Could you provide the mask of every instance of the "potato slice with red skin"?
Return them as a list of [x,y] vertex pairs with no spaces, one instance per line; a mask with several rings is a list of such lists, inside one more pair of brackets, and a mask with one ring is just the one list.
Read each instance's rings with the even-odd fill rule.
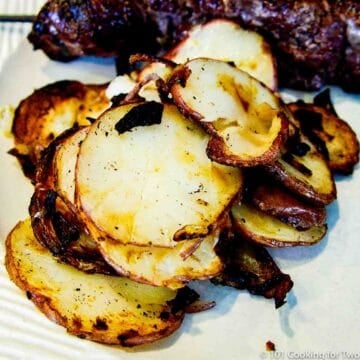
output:
[[174,248],[165,248],[130,245],[124,245],[110,239],[105,239],[97,244],[84,231],[82,223],[76,216],[77,210],[74,203],[74,189],[76,160],[81,143],[88,132],[88,127],[62,136],[49,146],[45,153],[41,163],[42,176],[38,176],[38,180],[45,182],[37,185],[31,201],[30,211],[34,233],[38,240],[63,262],[70,264],[83,271],[93,273],[102,273],[114,275],[116,269],[120,274],[139,282],[172,288],[183,287],[185,283],[195,279],[205,279],[216,275],[222,270],[222,263],[216,254],[214,248],[218,238],[218,231],[203,239],[197,239],[181,242]]
[[140,284],[125,278],[96,274],[86,274],[70,266],[59,262],[44,248],[35,239],[30,226],[30,220],[18,223],[6,240],[6,255],[5,264],[10,277],[18,287],[25,291],[34,304],[51,320],[66,328],[69,333],[94,341],[110,344],[120,344],[124,346],[133,346],[153,342],[169,335],[179,328],[185,313],[180,309],[174,314],[168,302],[176,298],[176,292],[169,289]]
[[89,130],[89,127],[85,127],[65,139],[57,150],[54,157],[55,175],[55,189],[64,200],[71,206],[75,206],[75,170],[77,158],[81,142],[84,140]]
[[271,164],[264,165],[263,169],[276,180],[303,199],[317,206],[322,206],[330,204],[336,197],[336,187],[333,176],[326,160],[313,144],[297,127],[292,124],[292,129],[291,134],[282,149],[282,156]]
[[96,242],[86,233],[83,225],[79,220],[72,208],[69,208],[67,203],[52,189],[44,188],[39,184],[35,187],[35,191],[32,196],[29,208],[32,228],[37,241],[49,250],[58,259],[64,263],[69,264],[82,271],[89,273],[98,273],[110,275],[116,275],[115,271],[104,259],[99,250]]
[[[51,141],[64,131],[76,125],[90,125],[89,118],[95,118],[107,108],[109,107],[110,102],[105,95],[107,84],[95,85],[86,85],[77,81],[59,81],[43,87],[36,90],[29,96],[20,102],[15,112],[12,129],[15,140],[15,148],[10,152],[16,156],[23,162],[23,166],[35,166],[40,156],[41,151],[49,145]],[[33,178],[33,172],[28,172],[26,175]]]
[[[276,61],[271,52],[270,46],[265,41],[262,36],[255,32],[243,29],[236,23],[232,21],[223,19],[215,19],[204,24],[193,27],[182,41],[163,55],[162,58],[173,62],[177,64],[183,64],[189,60],[201,57],[213,59],[231,63],[238,68],[248,73],[260,81],[273,90],[277,90],[277,76]],[[150,74],[155,73],[166,80],[171,74],[173,67],[168,64],[155,61],[144,68],[139,74],[138,79],[141,80]]]
[[[239,169],[214,163],[208,159],[205,152],[208,136],[199,125],[183,117],[173,105],[161,105],[147,102],[122,106],[108,110],[92,125],[88,134],[80,147],[76,171],[76,204],[80,210],[81,216],[94,239],[101,242],[102,238],[111,238],[119,243],[146,246],[175,247],[179,241],[204,237],[217,227],[223,216],[242,188],[242,175]],[[158,123],[139,124],[136,119],[147,122],[154,107],[162,107],[163,111]],[[121,132],[119,127],[127,128],[128,125],[132,128]],[[144,110],[143,116],[136,116]]]
[[299,198],[282,186],[273,182],[261,173],[253,175],[247,182],[249,183],[249,190],[246,197],[250,203],[260,210],[294,227],[299,230],[305,230],[315,226],[324,225],[326,218],[326,210],[324,206],[315,206],[308,203]]
[[212,279],[211,282],[217,285],[224,285],[233,287],[239,289],[247,289],[251,294],[264,296],[266,298],[274,298],[276,309],[284,304],[287,293],[291,290],[293,283],[289,275],[283,273],[276,264],[266,249],[262,246],[243,239],[236,233],[226,237],[222,237],[218,245],[217,250],[224,263],[224,269],[220,275]]
[[256,209],[251,205],[242,203],[238,205],[233,206],[231,212],[235,229],[246,239],[268,247],[282,247],[305,246],[312,245],[320,241],[325,236],[327,229],[326,225],[318,226],[314,226],[307,230],[300,231],[289,225],[282,222],[274,217]]
[[210,59],[198,58],[188,62],[173,73],[171,91],[175,103],[184,114],[194,120],[198,121],[211,135],[207,150],[208,155],[211,159],[220,163],[241,167],[248,166],[255,166],[272,162],[280,156],[280,148],[287,136],[288,126],[287,112],[279,97],[261,83],[246,73],[224,62]]
[[314,144],[323,155],[328,162],[330,168],[334,173],[352,174],[354,167],[359,161],[359,143],[356,134],[348,124],[329,110],[322,107],[301,102],[289,104],[288,105],[303,132],[312,140]]

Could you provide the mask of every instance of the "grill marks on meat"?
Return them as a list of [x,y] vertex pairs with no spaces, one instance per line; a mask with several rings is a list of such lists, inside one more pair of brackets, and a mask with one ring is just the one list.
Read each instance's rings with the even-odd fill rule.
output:
[[234,20],[246,27],[262,33],[272,46],[277,58],[279,66],[280,84],[303,89],[317,89],[326,83],[338,83],[349,91],[360,92],[360,3],[353,0],[324,0],[320,1],[310,0],[291,1],[287,0],[274,1],[264,0],[200,0],[135,0],[131,1],[121,0],[50,0],[44,5],[37,18],[29,37],[35,48],[42,48],[49,57],[58,60],[67,61],[79,56],[87,55],[128,57],[131,52],[149,52],[154,53],[169,46],[185,36],[188,29],[192,26],[214,18],[226,18]]

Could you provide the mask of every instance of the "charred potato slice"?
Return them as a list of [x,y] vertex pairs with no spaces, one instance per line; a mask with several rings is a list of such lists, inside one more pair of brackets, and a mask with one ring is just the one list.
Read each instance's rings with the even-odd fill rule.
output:
[[326,225],[318,226],[314,226],[307,230],[300,231],[285,223],[256,209],[251,205],[241,203],[243,204],[233,206],[231,213],[233,217],[235,229],[246,239],[253,241],[259,244],[271,247],[278,247],[301,246],[312,245],[318,242],[325,236],[327,229]]
[[[252,31],[243,29],[236,23],[228,20],[220,19],[216,19],[205,24],[196,26],[192,28],[185,39],[181,41],[178,45],[163,55],[164,58],[178,64],[183,64],[189,60],[201,57],[219,60],[231,63],[238,68],[248,73],[275,91],[277,87],[277,76],[275,60],[270,51],[270,47],[260,35]],[[156,62],[145,67],[139,74],[139,79],[143,79],[151,73],[156,73],[165,80],[171,75],[172,67],[164,63]]]
[[322,107],[301,102],[297,102],[288,105],[304,134],[309,137],[318,149],[324,156],[327,160],[330,168],[333,172],[348,174],[352,173],[355,165],[359,162],[359,142],[355,133],[349,125],[329,110]]
[[[182,240],[204,237],[217,227],[222,216],[242,188],[242,176],[240,170],[211,162],[206,155],[206,147],[208,136],[199,125],[188,120],[181,115],[174,106],[151,102],[146,102],[113,108],[105,113],[91,127],[87,136],[80,147],[76,171],[76,200],[84,222],[98,241],[108,237],[120,243],[147,246],[174,247]],[[100,235],[93,230],[95,226]]]
[[15,138],[15,147],[11,152],[26,164],[25,159],[34,166],[39,158],[42,150],[49,145],[49,143],[61,133],[75,125],[86,125],[90,124],[90,119],[95,118],[109,106],[109,102],[105,95],[105,90],[108,84],[100,85],[85,85],[76,81],[60,81],[36,90],[28,97],[20,102],[16,109],[12,128],[12,132]]
[[271,162],[278,158],[280,154],[280,148],[286,138],[288,125],[286,112],[279,97],[261,83],[246,73],[224,62],[202,58],[189,61],[173,74],[171,92],[175,102],[181,111],[189,117],[199,122],[211,135],[207,150],[209,158],[217,162],[234,166],[254,166]]
[[221,274],[211,280],[215,285],[224,285],[240,289],[246,289],[252,294],[274,299],[276,308],[284,304],[287,293],[291,290],[293,283],[289,275],[282,273],[281,271],[265,248],[248,241],[244,241],[238,234],[222,238],[218,245],[217,250],[224,263],[224,268]]
[[99,247],[102,252],[104,257],[119,273],[136,281],[159,286],[163,286],[175,289],[183,286],[188,282],[192,280],[204,280],[219,274],[222,269],[222,263],[214,249],[218,239],[218,231],[216,231],[203,239],[188,240],[194,243],[195,250],[191,249],[189,255],[183,252],[189,252],[187,243],[181,242],[174,248],[168,248],[139,246],[127,244],[125,245],[109,240],[104,240],[99,243]]
[[270,181],[261,172],[255,175],[260,181],[253,178],[249,179],[251,183],[249,193],[247,196],[248,201],[258,209],[294,227],[299,230],[305,230],[315,226],[324,225],[326,218],[326,210],[324,206],[317,206],[309,204],[300,199],[283,187]]
[[91,340],[109,344],[120,344],[124,346],[132,346],[152,342],[172,334],[180,325],[183,318],[183,311],[178,311],[175,315],[168,302],[175,298],[176,292],[169,289],[140,284],[125,278],[96,274],[86,274],[77,270],[70,266],[60,263],[45,249],[37,242],[31,230],[30,221],[27,220],[18,224],[6,239],[6,267],[12,280],[23,290],[27,292],[28,296],[41,311],[50,319],[65,327],[69,333]]
[[77,210],[74,204],[74,192],[75,164],[79,147],[79,143],[86,133],[88,128],[78,129],[73,128],[61,134],[43,151],[37,167],[35,191],[32,196],[29,208],[34,234],[37,240],[62,262],[69,264],[82,271],[92,273],[115,274],[115,270],[104,260],[94,241],[86,234],[82,223],[76,214]]
[[315,146],[297,127],[292,124],[291,134],[282,149],[282,156],[273,163],[264,165],[262,168],[276,180],[284,185],[288,189],[307,201],[319,206],[327,205],[336,199],[336,186],[330,169],[327,162],[321,153],[317,150]]
[[76,215],[54,190],[37,185],[31,199],[29,210],[31,218],[32,228],[36,239],[53,254],[56,258],[65,263],[69,264],[82,271],[89,273],[98,273],[116,275],[115,271],[104,259],[99,250],[96,242],[86,233],[82,223],[81,223]]
[[85,138],[90,128],[86,127],[79,130],[65,139],[57,150],[54,157],[55,177],[55,189],[64,200],[71,206],[75,206],[75,168],[80,145]]

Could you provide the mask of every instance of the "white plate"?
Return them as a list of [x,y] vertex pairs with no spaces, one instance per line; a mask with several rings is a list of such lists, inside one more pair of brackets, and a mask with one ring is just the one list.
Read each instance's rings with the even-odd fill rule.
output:
[[[328,223],[330,228],[329,235],[318,244],[310,248],[296,248],[271,251],[283,271],[290,274],[295,284],[289,296],[287,304],[276,311],[272,301],[250,295],[245,291],[238,291],[223,287],[200,286],[206,298],[217,300],[217,305],[215,309],[199,314],[187,316],[181,330],[171,337],[152,345],[130,350],[97,344],[68,335],[64,329],[46,319],[8,279],[2,260],[0,267],[0,359],[68,359],[173,359],[235,359],[282,358],[287,359],[324,358],[345,359],[352,354],[360,358],[359,334],[360,330],[360,288],[359,284],[360,264],[360,172],[358,167],[353,176],[337,179],[338,200],[329,207]],[[61,64],[50,61],[41,52],[33,52],[25,40],[6,62],[0,77],[0,105],[11,104],[16,105],[20,99],[30,94],[35,88],[60,79],[76,79],[86,82],[102,82],[110,80],[115,74],[111,61],[102,61],[91,59],[78,61],[68,64]],[[5,153],[11,146],[11,140],[0,138],[0,256],[4,255],[3,243],[7,233],[18,221],[26,216],[32,187],[23,176],[15,159]],[[335,88],[333,92],[337,109],[342,117],[349,121],[359,136],[360,132],[360,97],[346,94]],[[265,353],[265,344],[269,339],[274,343],[278,352],[274,354]],[[304,94],[291,92],[291,96],[303,96]]]

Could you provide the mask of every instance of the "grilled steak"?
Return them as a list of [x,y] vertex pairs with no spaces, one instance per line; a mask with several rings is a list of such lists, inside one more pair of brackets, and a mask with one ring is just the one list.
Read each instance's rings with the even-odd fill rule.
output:
[[203,23],[210,19],[223,17],[237,21],[245,27],[262,33],[272,46],[277,58],[279,66],[280,85],[303,89],[318,89],[326,83],[339,84],[349,91],[360,92],[360,3],[356,0],[281,0],[277,1],[261,0],[133,0],[50,0],[44,6],[38,15],[28,39],[38,48],[43,49],[51,59],[66,61],[82,55],[111,56],[121,56],[126,57],[133,52],[159,52],[185,36],[188,29],[195,24]]

